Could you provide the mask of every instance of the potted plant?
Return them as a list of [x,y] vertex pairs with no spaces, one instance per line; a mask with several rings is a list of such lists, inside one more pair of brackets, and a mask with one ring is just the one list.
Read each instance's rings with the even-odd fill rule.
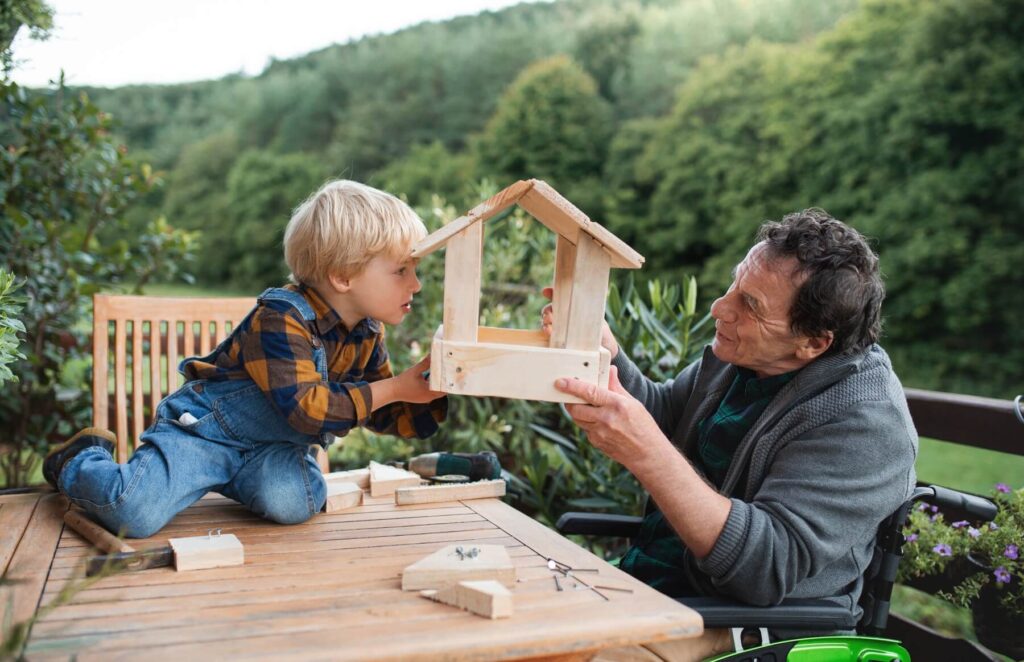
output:
[[976,633],[980,642],[989,648],[1017,659],[1024,657],[1024,560],[1024,488],[1014,490],[1000,482],[991,498],[1000,508],[993,522],[976,524],[965,520],[950,521],[934,506],[922,504],[910,514],[905,532],[904,557],[899,569],[898,581],[930,587],[940,597],[960,606],[971,608]]

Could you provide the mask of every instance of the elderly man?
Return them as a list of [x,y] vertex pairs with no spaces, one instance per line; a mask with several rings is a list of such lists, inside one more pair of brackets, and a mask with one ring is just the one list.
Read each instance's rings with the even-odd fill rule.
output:
[[[762,225],[757,242],[735,270],[731,288],[711,305],[717,333],[703,357],[666,383],[654,383],[642,375],[605,328],[602,341],[613,357],[608,390],[561,378],[555,386],[590,403],[567,407],[593,444],[631,471],[652,497],[639,537],[623,559],[620,567],[671,596],[720,595],[755,605],[773,605],[786,598],[827,598],[855,612],[878,524],[908,497],[915,483],[914,462],[918,444],[901,385],[878,341],[883,290],[877,258],[859,233],[819,209],[811,209]],[[551,322],[549,308],[545,310],[545,327]]]

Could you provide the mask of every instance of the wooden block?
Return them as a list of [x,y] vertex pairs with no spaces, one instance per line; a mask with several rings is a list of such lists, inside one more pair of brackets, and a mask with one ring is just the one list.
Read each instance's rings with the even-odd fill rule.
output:
[[[513,586],[516,578],[516,571],[505,547],[501,545],[449,545],[405,568],[402,574],[402,590],[439,589],[465,580],[495,580],[507,586]],[[462,546],[464,553],[461,557],[455,549]],[[467,556],[474,549],[479,551],[474,557]]]
[[393,494],[397,488],[404,487],[417,486],[421,484],[422,479],[418,474],[375,462],[371,462],[369,467],[370,475],[370,492],[373,497],[385,496]]
[[244,564],[244,550],[242,544],[234,534],[222,534],[224,535],[201,536],[169,539],[169,543],[174,551],[176,569],[180,571],[242,565]]
[[461,233],[451,238],[448,243],[445,264],[443,323],[447,338],[476,342],[479,322],[482,247],[481,243],[483,227],[482,222],[468,227]]
[[325,504],[324,510],[329,513],[347,509],[360,505],[362,501],[363,491],[359,486],[353,483],[338,481],[327,482],[327,498]]
[[467,343],[435,338],[431,356],[438,356],[440,361],[432,361],[431,368],[432,387],[453,394],[504,397],[555,402],[580,403],[580,399],[555,389],[554,382],[559,377],[574,378],[607,387],[607,367],[601,382],[602,367],[609,352],[603,348],[586,351],[493,343]]
[[404,505],[500,497],[506,494],[506,482],[501,479],[495,479],[467,483],[440,485],[431,485],[416,487],[405,487],[395,490],[396,501],[397,505]]
[[610,255],[596,242],[586,235],[581,235],[576,246],[576,256],[573,280],[573,288],[566,322],[565,345],[566,349],[593,350],[600,346],[601,331],[603,322],[610,270]]
[[334,472],[323,475],[325,480],[328,484],[335,482],[353,483],[364,490],[370,488],[370,472],[369,468]]
[[549,346],[555,348],[565,348],[568,327],[569,309],[573,291],[573,277],[575,269],[576,255],[576,246],[560,235],[557,239],[555,269],[553,287],[552,306],[553,318],[552,331],[549,341]]
[[421,596],[439,602],[467,610],[475,614],[493,619],[510,617],[513,613],[513,594],[504,586],[495,580],[481,580],[477,581],[462,581],[457,584],[438,590],[427,590],[421,591]]

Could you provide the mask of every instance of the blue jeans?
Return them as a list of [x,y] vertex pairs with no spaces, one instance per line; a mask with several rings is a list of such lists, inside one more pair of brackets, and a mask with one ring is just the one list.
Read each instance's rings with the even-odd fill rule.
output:
[[59,486],[62,492],[113,531],[132,538],[150,537],[167,524],[174,516],[212,490],[237,501],[261,517],[284,524],[302,523],[323,508],[326,498],[326,486],[312,448],[318,438],[296,432],[272,406],[256,384],[248,380],[217,382],[199,380],[188,383],[158,405],[156,421],[141,437],[142,443],[125,465],[117,464],[106,450],[96,447],[86,448],[68,462],[59,476]]

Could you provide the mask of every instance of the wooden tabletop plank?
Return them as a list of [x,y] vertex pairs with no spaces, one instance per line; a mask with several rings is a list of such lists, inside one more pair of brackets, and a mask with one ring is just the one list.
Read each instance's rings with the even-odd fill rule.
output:
[[22,537],[39,500],[44,493],[39,493],[8,495],[0,497],[0,578],[4,575],[16,549]]
[[5,594],[0,597],[0,623],[19,623],[28,619],[35,613],[42,595],[50,566],[63,528],[63,514],[67,509],[68,503],[60,494],[50,493],[40,498],[7,567],[4,577],[9,583],[4,586]]

